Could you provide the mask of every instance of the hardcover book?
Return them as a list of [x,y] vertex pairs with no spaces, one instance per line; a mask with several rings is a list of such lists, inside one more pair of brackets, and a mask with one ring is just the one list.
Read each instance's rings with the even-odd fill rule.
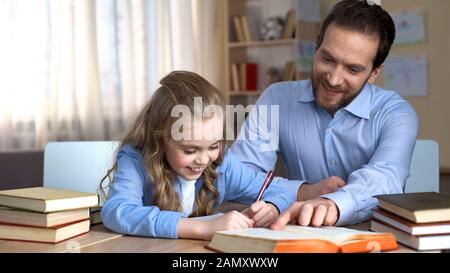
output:
[[387,195],[381,195],[375,196],[378,200],[381,208],[415,223],[424,223],[437,222],[450,221],[450,197],[434,192],[423,192],[421,193],[393,194]]
[[366,252],[392,250],[398,248],[395,237],[389,233],[381,233],[367,232],[344,228],[336,227],[324,227],[318,228],[293,225],[288,225],[283,230],[277,231],[265,228],[254,228],[237,230],[221,231],[216,232],[207,248],[219,252],[242,253],[284,253],[288,252],[299,253],[332,253],[341,252],[345,253],[354,252]]
[[46,213],[67,210],[97,206],[99,202],[98,194],[80,192],[65,190],[40,187],[35,187],[33,188],[28,188],[0,191],[0,205],[10,207]]
[[90,220],[88,219],[77,222],[71,223],[49,228],[35,227],[15,225],[5,224],[0,224],[0,239],[9,240],[28,241],[32,242],[55,243],[61,242],[85,233],[89,232],[90,226]]

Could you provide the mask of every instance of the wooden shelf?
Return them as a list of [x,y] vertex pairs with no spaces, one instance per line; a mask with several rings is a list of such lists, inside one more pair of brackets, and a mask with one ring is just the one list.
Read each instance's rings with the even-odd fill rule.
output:
[[228,91],[229,96],[258,96],[262,94],[262,91]]
[[296,39],[277,39],[279,40],[261,41],[241,42],[232,42],[228,44],[229,48],[233,48],[252,47],[262,47],[271,46],[286,45],[290,45],[295,43]]

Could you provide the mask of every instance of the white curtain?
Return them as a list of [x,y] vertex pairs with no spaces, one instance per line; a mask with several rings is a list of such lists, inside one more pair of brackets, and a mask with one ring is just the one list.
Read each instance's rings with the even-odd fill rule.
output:
[[173,63],[172,61],[173,69],[181,69],[195,71],[216,85],[221,86],[223,80],[224,68],[224,53],[225,37],[223,29],[224,16],[223,9],[225,8],[224,1],[220,0],[193,0],[189,1],[171,0],[170,10],[171,40]]
[[127,125],[158,86],[160,78],[173,70],[182,69],[197,72],[215,84],[220,86],[223,70],[224,35],[221,29],[223,1],[196,0],[51,0],[0,0],[0,119],[0,150],[23,149],[42,149],[46,142],[57,140],[95,140],[119,138]]

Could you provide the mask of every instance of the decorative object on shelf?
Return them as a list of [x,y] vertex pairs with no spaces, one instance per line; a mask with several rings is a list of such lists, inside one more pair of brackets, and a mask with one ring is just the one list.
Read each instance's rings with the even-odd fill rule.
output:
[[282,35],[284,23],[282,18],[280,17],[271,17],[264,20],[263,24],[260,29],[260,33],[262,41],[263,40],[269,40],[280,39]]
[[272,67],[268,68],[264,75],[263,84],[263,90],[272,84],[276,82],[278,82],[282,80],[280,71],[276,68],[275,67]]
[[315,51],[316,45],[316,43],[312,41],[297,41],[295,45],[296,49],[294,54],[297,63],[297,67],[300,72],[303,72],[308,73],[312,70]]

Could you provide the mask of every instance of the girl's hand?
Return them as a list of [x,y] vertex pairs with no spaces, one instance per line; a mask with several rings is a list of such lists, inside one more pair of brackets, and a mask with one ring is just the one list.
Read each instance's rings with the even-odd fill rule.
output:
[[223,230],[234,230],[239,229],[250,228],[254,226],[254,221],[243,214],[237,211],[231,211],[216,219],[211,221],[207,221],[208,227],[206,234],[206,240],[210,240],[213,236],[216,231]]
[[254,203],[249,207],[243,211],[241,212],[246,215],[255,222],[255,227],[268,227],[276,220],[279,215],[278,209],[272,204],[264,202],[265,201],[259,201],[255,203]]
[[239,229],[250,228],[254,226],[254,220],[250,219],[245,215],[237,211],[231,211],[213,220],[207,221],[201,220],[197,220],[194,218],[181,218],[177,229],[177,233],[179,238],[201,239],[206,240],[211,240],[216,231],[225,230],[234,230]]

